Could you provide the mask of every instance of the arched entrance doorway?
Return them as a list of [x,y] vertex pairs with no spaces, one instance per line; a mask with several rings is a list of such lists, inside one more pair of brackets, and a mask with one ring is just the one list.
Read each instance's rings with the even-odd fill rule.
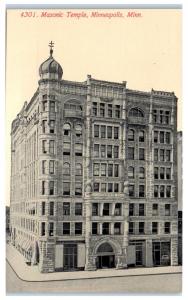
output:
[[96,267],[99,269],[110,268],[114,268],[115,266],[115,255],[114,251],[112,247],[109,243],[105,242],[106,243],[101,244],[97,250],[97,254]]

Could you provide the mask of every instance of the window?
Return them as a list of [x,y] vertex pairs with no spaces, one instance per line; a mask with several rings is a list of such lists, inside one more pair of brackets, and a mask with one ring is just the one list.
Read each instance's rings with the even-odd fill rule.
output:
[[158,222],[152,222],[152,234],[157,234],[158,232]]
[[160,131],[160,143],[164,143],[164,132]]
[[107,126],[107,137],[108,139],[112,139],[112,127],[111,126]]
[[153,216],[157,216],[158,214],[158,204],[156,203],[155,202],[152,206],[152,214]]
[[63,215],[70,215],[70,203],[68,202],[64,202],[63,205]]
[[143,185],[139,185],[139,197],[145,197],[145,186]]
[[129,222],[129,234],[134,234],[134,222]]
[[46,133],[47,131],[47,120],[42,120],[42,133]]
[[160,123],[162,124],[164,120],[164,113],[161,109],[160,112],[160,117],[159,115],[160,119]]
[[101,138],[106,138],[106,126],[105,125],[101,125]]
[[129,117],[133,117],[140,118],[144,117],[144,115],[142,111],[138,108],[132,108],[129,112]]
[[47,141],[46,140],[42,140],[42,152],[43,154],[47,153]]
[[47,162],[48,161],[44,160],[42,162],[42,174],[46,174],[46,168]]
[[104,235],[108,235],[109,233],[109,224],[110,223],[106,222],[102,224],[102,234]]
[[92,225],[92,233],[93,235],[98,234],[98,229],[97,231],[98,227],[98,224],[95,222],[93,222]]
[[75,215],[78,216],[82,216],[82,203],[75,203]]
[[75,235],[82,235],[82,223],[80,222],[76,222],[75,225]]
[[115,206],[114,215],[117,216],[121,216],[122,212],[121,214],[122,207],[122,204],[120,203],[116,203]]
[[133,185],[129,185],[129,197],[134,197],[135,193],[135,186]]
[[94,144],[94,157],[99,157],[99,144]]
[[50,106],[50,112],[55,112],[55,101],[51,101],[49,102]]
[[75,195],[82,195],[82,183],[80,182],[76,182],[75,185]]
[[157,110],[153,110],[153,122],[156,123],[157,123]]
[[165,216],[170,216],[170,204],[165,204]]
[[81,176],[82,174],[82,164],[78,163],[76,163],[75,168],[75,175],[77,176]]
[[105,158],[106,156],[106,145],[101,145],[100,149],[101,153],[101,158]]
[[99,204],[97,203],[92,203],[92,216],[98,216],[99,212],[98,207]]
[[134,160],[134,148],[132,147],[128,147],[128,159],[133,160]]
[[160,161],[164,161],[164,149],[160,149]]
[[98,139],[99,135],[99,125],[94,125],[94,137],[97,137]]
[[82,135],[82,126],[78,124],[75,126],[75,131],[76,137],[81,137]]
[[160,170],[160,179],[164,179],[165,172],[165,168],[163,167],[161,167]]
[[106,192],[106,183],[101,183],[101,192]]
[[82,156],[82,144],[80,143],[75,143],[75,156]]
[[134,178],[134,167],[130,166],[128,169],[128,177],[130,178]]
[[144,179],[145,177],[145,171],[144,167],[140,167],[139,170],[139,177],[140,179]]
[[106,164],[101,164],[101,176],[106,176]]
[[70,164],[66,162],[66,163],[63,164],[63,175],[68,175],[69,177],[70,173]]
[[49,236],[54,236],[54,223],[53,222],[49,222]]
[[115,105],[115,118],[120,118],[120,105]]
[[105,104],[104,103],[100,103],[100,116],[103,117],[105,116]]
[[63,195],[70,195],[70,182],[63,182]]
[[154,143],[158,143],[158,131],[154,131]]
[[170,123],[170,111],[165,111],[165,123],[168,124]]
[[108,104],[108,117],[110,117],[111,119],[112,115],[112,104]]
[[144,229],[145,225],[144,222],[139,222],[139,234],[144,234],[145,228]]
[[50,129],[50,133],[54,133],[55,131],[55,121],[54,120],[50,120],[49,125]]
[[93,168],[93,176],[99,176],[99,164],[98,163],[94,163]]
[[114,167],[114,177],[119,177],[119,165],[115,164]]
[[41,222],[41,236],[45,236],[45,222]]
[[93,102],[92,105],[93,116],[97,116],[97,102]]
[[94,183],[94,192],[99,192],[99,183]]
[[112,177],[113,175],[113,164],[108,164],[108,177]]
[[171,161],[171,151],[170,150],[166,150],[166,161],[169,161],[167,162]]
[[42,195],[45,195],[46,193],[46,181],[42,181]]
[[55,141],[54,140],[50,140],[49,143],[49,153],[51,154],[55,154],[55,147],[54,149],[55,145]]
[[165,187],[166,186],[162,185],[160,187],[160,197],[163,198],[164,198],[164,193]]
[[159,188],[159,186],[158,185],[154,185],[154,197],[157,198],[158,198]]
[[49,172],[50,174],[54,174],[55,164],[56,163],[52,160],[50,160],[49,163]]
[[47,101],[43,101],[42,104],[42,109],[43,111],[47,111]]
[[171,197],[171,186],[166,186],[166,197],[169,198]]
[[166,179],[171,179],[171,168],[166,168]]
[[54,181],[49,181],[49,195],[54,195]]
[[159,176],[158,171],[159,173],[159,168],[158,167],[154,167],[154,179],[158,179],[159,178],[158,174]]
[[170,233],[170,222],[165,222],[164,225],[164,233],[166,234]]
[[42,213],[40,214],[45,215],[45,202],[42,202]]
[[142,130],[140,131],[139,132],[139,142],[144,142],[144,131]]
[[114,158],[119,158],[119,146],[114,146]]
[[112,146],[111,145],[107,145],[107,158],[112,158]]
[[134,210],[135,206],[134,203],[130,203],[129,206],[129,216],[134,216]]
[[53,216],[54,214],[54,202],[50,202],[50,210],[49,214]]
[[121,233],[121,223],[120,222],[116,222],[115,224],[114,222],[114,234],[116,235],[120,235]]
[[158,161],[158,149],[154,149],[154,161]]
[[128,132],[128,141],[134,141],[134,130],[133,129],[129,129]]
[[166,143],[169,144],[171,143],[171,139],[170,132],[166,132]]
[[119,139],[119,127],[114,127],[114,139]]
[[118,183],[114,183],[114,192],[119,192],[119,184]]
[[70,235],[70,223],[66,222],[64,222],[63,225],[63,235]]
[[113,192],[113,184],[112,183],[108,183],[108,192]]
[[141,148],[139,148],[139,160],[145,160],[145,149]]
[[103,206],[103,216],[109,216],[109,203],[104,203]]
[[66,123],[63,125],[63,130],[64,136],[70,136],[70,131],[71,127],[70,129],[70,124]]
[[140,203],[139,206],[139,216],[144,216],[145,214],[145,205],[142,203]]

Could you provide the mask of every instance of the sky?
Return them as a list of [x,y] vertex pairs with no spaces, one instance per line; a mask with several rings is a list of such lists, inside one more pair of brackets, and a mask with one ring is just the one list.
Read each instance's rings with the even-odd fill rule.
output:
[[[63,79],[75,81],[86,81],[87,74],[91,74],[93,78],[118,82],[127,81],[127,88],[146,91],[153,89],[174,92],[178,98],[178,130],[182,130],[182,35],[181,21],[182,15],[181,9],[150,9],[122,10],[118,9],[112,10],[108,9],[103,12],[110,13],[122,13],[124,17],[118,18],[97,18],[91,17],[92,12],[102,12],[96,9],[90,10],[57,9],[49,10],[33,10],[7,9],[6,43],[6,160],[7,164],[6,178],[7,194],[5,202],[9,203],[10,167],[10,133],[11,123],[21,109],[25,101],[29,102],[38,86],[39,75],[38,70],[41,63],[49,57],[49,49],[48,45],[51,40],[55,43],[54,52],[54,57],[61,65],[64,71]],[[63,14],[63,17],[41,17],[46,12]],[[68,17],[68,11],[75,14],[84,12],[89,17]],[[129,11],[140,14],[140,17],[126,17]]]

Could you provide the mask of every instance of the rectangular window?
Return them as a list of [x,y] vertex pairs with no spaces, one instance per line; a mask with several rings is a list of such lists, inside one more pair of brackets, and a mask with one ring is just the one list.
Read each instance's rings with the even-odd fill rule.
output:
[[119,127],[114,127],[114,139],[119,139]]
[[54,214],[54,202],[50,202],[50,215],[53,216]]
[[94,125],[94,137],[99,138],[99,125]]
[[54,223],[53,222],[49,222],[49,236],[54,236]]
[[106,158],[106,145],[101,145],[100,149],[101,153],[101,158]]
[[139,197],[145,197],[145,186],[143,185],[139,185]]
[[140,203],[139,206],[139,216],[144,216],[145,214],[145,205],[142,203]]
[[139,142],[142,142],[143,144],[145,137],[144,132],[142,129],[139,133]]
[[115,105],[115,118],[120,118],[120,105]]
[[51,101],[49,102],[50,106],[50,112],[55,112],[55,101]]
[[43,154],[47,153],[47,141],[46,140],[42,140],[42,152]]
[[135,186],[133,185],[129,185],[129,197],[134,197],[135,195]]
[[94,183],[94,192],[99,192],[99,183]]
[[47,162],[48,161],[44,160],[42,162],[42,174],[46,174],[46,166]]
[[70,215],[70,203],[68,202],[64,202],[63,205],[63,215]]
[[93,176],[99,176],[99,164],[98,163],[94,163],[93,168]]
[[98,216],[99,212],[98,208],[99,204],[97,203],[92,203],[92,216]]
[[164,143],[164,132],[162,131],[160,131],[160,143]]
[[50,160],[49,163],[49,172],[50,174],[54,174],[54,171],[55,167],[54,169],[55,165],[55,162],[52,160]]
[[75,215],[78,216],[82,216],[82,203],[75,203]]
[[139,234],[144,234],[145,231],[145,227],[144,229],[145,225],[144,222],[139,222]]
[[157,198],[158,198],[159,188],[159,186],[158,185],[154,185],[154,197]]
[[114,158],[119,158],[119,146],[114,146]]
[[154,161],[158,161],[158,149],[154,149]]
[[158,143],[158,131],[154,131],[154,143]]
[[113,175],[113,164],[108,164],[108,177],[112,177]]
[[45,222],[41,222],[41,236],[45,236]]
[[79,195],[78,196],[82,195],[82,183],[80,182],[76,182],[75,185],[75,195]]
[[170,123],[170,111],[165,111],[165,123],[168,124]]
[[70,235],[70,223],[66,222],[64,222],[63,225],[63,235]]
[[97,102],[93,102],[92,104],[92,108],[93,116],[97,116]]
[[70,195],[70,182],[63,182],[63,195]]
[[166,150],[166,161],[170,162],[171,160],[171,150]]
[[45,202],[42,202],[42,213],[40,214],[45,215]]
[[164,149],[160,149],[160,161],[164,161]]
[[101,138],[106,138],[106,126],[105,125],[101,125]]
[[129,234],[134,234],[134,222],[129,222]]
[[42,109],[43,111],[47,111],[47,101],[43,101],[42,104]]
[[128,147],[128,159],[133,160],[134,160],[134,148],[132,147]]
[[158,232],[158,222],[152,222],[152,234],[157,234]]
[[152,214],[153,216],[157,216],[158,214],[158,204],[154,203],[152,206]]
[[112,183],[108,183],[108,192],[113,192],[113,184]]
[[116,222],[115,224],[114,222],[114,234],[117,235],[121,234],[121,223],[120,222]]
[[156,123],[157,123],[157,110],[153,110],[153,122]]
[[166,143],[169,144],[171,143],[171,137],[170,132],[166,132]]
[[55,121],[54,120],[50,120],[49,124],[50,128],[50,133],[54,133],[55,131]]
[[170,216],[170,204],[165,204],[165,216]]
[[103,216],[109,216],[109,213],[110,209],[109,211],[110,206],[109,203],[104,203],[103,206]]
[[145,149],[141,148],[139,148],[139,160],[145,160]]
[[76,222],[75,225],[75,235],[82,235],[82,222]]
[[112,104],[108,104],[108,117],[110,117],[111,119],[112,115]]
[[98,223],[94,222],[92,224],[92,233],[93,235],[98,234]]
[[164,232],[165,234],[169,234],[170,232],[170,222],[165,222],[164,225]]
[[99,144],[94,144],[94,157],[99,157]]
[[105,235],[109,235],[109,225],[111,225],[107,222],[104,222],[102,225],[102,234]]
[[42,195],[45,195],[46,193],[46,181],[42,181]]
[[54,181],[49,181],[49,195],[54,195]]
[[159,168],[158,167],[154,167],[154,179],[158,179],[159,178],[158,174],[159,172]]
[[166,168],[162,167],[160,169],[160,179],[164,179],[165,175],[165,169]]
[[106,183],[101,183],[101,192],[106,192]]
[[106,164],[101,164],[101,176],[106,176]]
[[134,210],[135,206],[134,203],[130,203],[129,206],[129,216],[134,216]]
[[166,168],[166,179],[171,179],[171,168]]
[[119,166],[120,165],[116,164],[114,166],[114,177],[119,177]]
[[115,206],[114,215],[117,216],[121,216],[122,212],[122,204],[120,203],[116,203]]
[[166,197],[169,198],[171,197],[171,186],[166,186]]
[[119,183],[114,183],[114,192],[118,193],[119,191]]
[[104,103],[100,103],[100,116],[103,117],[105,116],[105,104]]
[[162,185],[160,187],[160,197],[163,198],[164,198],[165,195],[164,194],[165,187],[166,186]]
[[50,140],[49,143],[49,153],[51,154],[55,154],[55,141],[54,140]]
[[107,145],[107,158],[112,158],[112,146],[111,145]]
[[108,139],[112,139],[112,126],[107,126],[107,137]]
[[42,133],[47,133],[47,120],[42,120]]
[[160,111],[160,123],[162,124],[164,121],[164,113],[161,109]]

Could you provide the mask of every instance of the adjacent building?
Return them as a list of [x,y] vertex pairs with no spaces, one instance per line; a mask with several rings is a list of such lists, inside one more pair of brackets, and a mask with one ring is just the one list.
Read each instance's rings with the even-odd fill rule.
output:
[[23,108],[12,123],[11,138],[11,216],[10,220],[11,242],[32,264],[38,264],[40,272],[52,272],[58,270],[95,270],[99,268],[125,268],[132,266],[147,266],[178,265],[177,172],[177,99],[173,92],[154,91],[146,92],[128,89],[126,82],[119,83],[94,79],[89,74],[84,82],[62,80],[63,68],[54,58],[51,44],[50,57],[40,65],[39,72],[40,77],[36,92],[28,103],[24,103]]

